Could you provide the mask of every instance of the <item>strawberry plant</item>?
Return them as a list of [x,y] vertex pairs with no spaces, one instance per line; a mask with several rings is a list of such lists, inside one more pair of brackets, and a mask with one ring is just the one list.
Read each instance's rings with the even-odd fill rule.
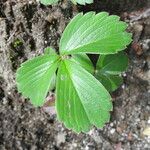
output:
[[[81,5],[89,4],[93,3],[93,0],[71,0],[74,4],[78,4],[77,3]],[[47,5],[55,4],[60,0],[40,0],[42,4]]]
[[[51,48],[46,48],[45,53],[42,55],[27,61],[23,63],[17,71],[17,75],[16,76],[18,91],[22,93],[25,98],[30,98],[32,104],[36,106],[41,106],[45,103],[45,99],[49,91],[56,86],[55,92],[56,96],[55,106],[57,113],[58,120],[64,123],[66,127],[75,131],[76,132],[88,132],[93,125],[101,129],[110,118],[110,112],[113,108],[109,92],[116,90],[122,82],[122,78],[118,75],[126,69],[128,62],[127,56],[122,52],[131,41],[131,34],[126,32],[127,25],[125,22],[119,21],[119,17],[114,15],[109,16],[107,12],[103,12],[96,14],[93,11],[85,14],[80,13],[72,19],[64,31],[60,40],[59,47],[59,55]],[[87,54],[100,54],[95,70]]]

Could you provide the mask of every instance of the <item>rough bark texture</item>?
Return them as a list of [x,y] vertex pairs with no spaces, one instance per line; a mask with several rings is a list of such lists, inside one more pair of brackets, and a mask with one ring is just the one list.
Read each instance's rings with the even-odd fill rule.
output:
[[[72,4],[65,1],[55,6],[50,6],[46,7],[33,0],[1,0],[0,3],[0,150],[8,149],[14,150],[21,149],[43,149],[47,150],[52,149],[74,149],[86,149],[92,150],[96,149],[113,150],[113,149],[120,150],[122,148],[126,150],[146,149],[150,149],[150,139],[143,135],[143,130],[149,126],[150,126],[150,103],[149,99],[150,95],[149,91],[150,71],[149,72],[150,64],[150,14],[150,2],[147,0],[116,0],[112,1],[104,0],[96,0],[94,4],[85,6],[73,6]],[[129,70],[124,75],[124,83],[122,87],[113,94],[114,111],[112,113],[111,121],[102,130],[98,129],[94,129],[87,134],[76,134],[66,129],[57,121],[55,116],[51,116],[44,112],[42,108],[35,108],[17,92],[15,78],[15,72],[22,62],[30,58],[43,53],[43,49],[47,46],[51,46],[58,50],[58,43],[61,35],[66,25],[73,16],[75,14],[79,11],[86,12],[90,10],[94,10],[98,12],[105,10],[113,14],[119,14],[121,18],[129,23],[129,31],[133,33],[133,42],[130,47],[126,50],[130,59]]]

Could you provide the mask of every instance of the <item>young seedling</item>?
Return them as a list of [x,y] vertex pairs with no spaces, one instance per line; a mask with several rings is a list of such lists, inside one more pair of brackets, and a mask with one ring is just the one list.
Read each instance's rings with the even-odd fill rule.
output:
[[[90,130],[93,125],[101,129],[110,118],[110,112],[113,109],[110,95],[108,91],[114,91],[122,82],[122,78],[118,75],[126,69],[128,61],[127,56],[122,52],[131,41],[131,35],[125,31],[127,25],[125,22],[119,21],[119,17],[114,15],[109,16],[107,12],[103,12],[96,14],[93,11],[85,14],[80,13],[71,20],[62,35],[59,46],[59,56],[53,49],[49,48],[46,49],[44,54],[23,63],[17,71],[17,75],[16,77],[18,90],[26,97],[30,98],[31,102],[34,106],[42,106],[45,102],[46,97],[49,90],[54,88],[55,82],[56,79],[56,92],[55,90],[56,97],[55,106],[58,119],[68,128],[76,132],[86,132]],[[93,66],[89,58],[86,54],[100,54],[100,57],[97,63],[95,72]]]
[[[74,4],[78,4],[77,3],[81,5],[89,4],[93,3],[93,0],[71,0]],[[60,0],[40,0],[42,4],[46,5],[50,5],[55,4]]]

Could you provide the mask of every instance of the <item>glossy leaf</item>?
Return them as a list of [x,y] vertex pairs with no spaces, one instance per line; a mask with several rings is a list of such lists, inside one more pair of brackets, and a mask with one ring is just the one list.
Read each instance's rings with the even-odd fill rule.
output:
[[51,91],[55,89],[56,83],[56,74],[55,72],[51,79],[50,84],[49,91]]
[[100,81],[100,84],[101,82],[103,86],[110,92],[115,91],[123,82],[123,80],[121,76],[116,75],[112,75],[106,74],[108,75],[100,74],[96,73],[95,77]]
[[32,104],[33,104],[36,106],[42,106],[45,101],[45,98],[48,92],[53,78],[55,74],[55,72],[58,66],[58,56],[54,55],[42,55],[44,56],[39,56],[30,60],[29,60],[22,64],[20,68],[17,70],[17,74],[16,78],[18,90],[20,92],[26,97],[31,99]]
[[[48,55],[57,55],[56,51],[52,48],[50,47],[48,47],[44,49],[44,53]],[[54,89],[56,84],[56,72],[51,79],[50,83],[51,81],[49,89],[50,91]]]
[[128,65],[128,58],[125,53],[121,52],[117,54],[105,55],[101,55],[99,58],[97,63],[95,77],[104,85],[107,90],[111,92],[111,91],[115,91],[123,82],[122,77],[119,76],[122,72],[126,70]]
[[110,117],[109,111],[113,110],[112,109],[112,104],[110,95],[100,82],[93,76],[83,68],[81,66],[70,60],[64,60],[59,67],[58,71],[56,87],[56,107],[58,119],[64,123],[66,127],[71,129],[77,132],[81,132],[81,131],[85,132],[89,131],[92,125],[94,125],[97,127],[101,128],[103,127],[105,123],[109,121]]
[[45,5],[49,5],[57,3],[59,0],[40,0],[41,3]]
[[128,33],[124,30],[127,28],[127,24],[125,22],[119,21],[120,17],[113,15],[109,16],[107,12],[103,12],[96,14],[93,12],[89,12],[84,15],[80,13],[72,19],[72,20],[68,25],[65,30],[61,38],[60,43],[60,53],[63,54],[70,54],[85,53],[89,53],[96,54],[94,53],[101,54],[112,54],[122,50],[126,48],[126,47],[131,41],[131,34]]
[[92,74],[94,73],[94,68],[92,63],[89,57],[85,54],[76,54],[72,55],[73,60],[72,58],[72,60],[76,62],[78,64],[79,64],[85,69]]
[[128,59],[127,55],[123,52],[120,52],[120,53],[108,55],[101,55],[98,60],[97,65],[97,70],[99,70],[104,73],[112,74],[114,75],[119,74],[126,70],[128,66]]

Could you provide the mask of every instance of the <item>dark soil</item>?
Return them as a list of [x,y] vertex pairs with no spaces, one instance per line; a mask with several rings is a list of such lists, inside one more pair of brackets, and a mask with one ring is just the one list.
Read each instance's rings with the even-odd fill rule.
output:
[[[150,149],[150,138],[143,134],[144,129],[150,126],[150,0],[115,0],[111,1],[107,0],[95,0],[95,4],[84,6],[74,6],[66,1],[62,2],[55,6],[50,6],[46,7],[38,3],[34,0],[0,0],[0,150],[47,150],[51,149],[72,150],[102,150],[131,150],[146,150]],[[61,123],[56,120],[56,116],[49,115],[40,108],[34,108],[29,101],[24,99],[17,91],[15,79],[15,73],[20,64],[26,60],[42,53],[45,47],[51,46],[58,50],[58,43],[61,35],[66,25],[72,17],[80,11],[87,12],[91,10],[98,12],[105,10],[113,14],[120,15],[121,19],[129,23],[129,27],[128,30],[133,33],[133,41],[126,51],[129,57],[130,61],[129,67],[126,73],[123,74],[124,79],[124,83],[117,91],[112,94],[114,107],[111,117],[111,121],[102,129],[97,129],[95,128],[87,134],[76,134],[71,131],[66,129]],[[94,61],[95,57],[91,57]]]

